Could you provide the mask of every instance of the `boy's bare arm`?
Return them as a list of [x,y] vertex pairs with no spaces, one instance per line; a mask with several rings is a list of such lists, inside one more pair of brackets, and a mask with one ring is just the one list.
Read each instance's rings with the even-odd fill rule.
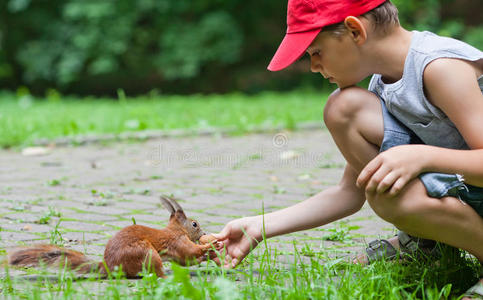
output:
[[357,175],[356,171],[348,165],[345,169],[343,177],[339,185],[330,188],[304,201],[290,207],[264,215],[242,218],[230,221],[223,229],[220,233],[212,235],[222,243],[226,249],[227,256],[224,262],[215,259],[219,264],[223,264],[227,267],[235,267],[250,251],[254,249],[263,238],[263,229],[267,238],[283,234],[316,227],[336,220],[354,213],[360,209],[365,201],[364,192],[356,187],[355,182]]
[[481,134],[483,126],[483,96],[478,84],[477,79],[483,72],[477,64],[455,59],[438,59],[429,64],[425,69],[423,81],[425,93],[429,101],[443,111],[456,126],[472,150],[456,150],[424,145],[405,145],[394,147],[380,154],[368,164],[361,172],[357,180],[358,186],[365,187],[366,191],[382,193],[387,191],[395,195],[412,179],[422,172],[458,173],[463,175],[467,183],[478,186],[483,186],[483,134]]
[[227,255],[224,263],[215,258],[218,263],[223,264],[227,267],[235,267],[250,251],[254,249],[263,238],[263,229],[265,232],[265,236],[270,237],[311,228],[323,225],[349,215],[359,210],[365,201],[364,192],[356,187],[355,182],[357,175],[356,171],[350,166],[346,166],[343,177],[339,185],[329,188],[314,196],[304,201],[290,207],[274,212],[263,215],[242,218],[230,221],[223,229],[220,233],[212,235],[217,239],[225,246]]
[[[347,164],[342,178],[339,184],[323,191],[304,201],[287,208],[264,215],[265,229],[265,233],[267,237],[271,237],[283,234],[312,228],[326,224],[357,212],[365,202],[364,191],[356,187],[355,182],[357,175],[356,171]],[[262,216],[257,216],[260,222],[262,221]]]
[[427,66],[424,75],[424,82],[428,99],[445,113],[456,126],[468,145],[473,150],[469,151],[459,151],[455,150],[443,151],[445,149],[432,149],[435,157],[429,157],[428,167],[440,172],[457,173],[463,174],[468,183],[483,187],[483,136],[482,132],[483,124],[483,95],[479,87],[477,78],[483,74],[482,65],[455,59],[438,59]]

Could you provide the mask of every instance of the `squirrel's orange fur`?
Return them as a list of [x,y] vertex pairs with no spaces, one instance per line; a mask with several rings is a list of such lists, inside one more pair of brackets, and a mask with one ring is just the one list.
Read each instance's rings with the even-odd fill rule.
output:
[[195,220],[187,218],[179,204],[173,199],[166,197],[161,197],[163,204],[171,213],[168,225],[163,229],[156,229],[140,225],[127,226],[117,233],[108,241],[104,253],[104,262],[93,262],[80,252],[51,245],[38,245],[18,249],[8,255],[8,263],[13,266],[32,267],[38,266],[42,263],[48,266],[65,265],[79,273],[83,274],[96,271],[103,275],[107,275],[107,270],[113,271],[115,267],[121,267],[127,278],[137,277],[143,269],[143,265],[153,271],[160,277],[164,277],[162,265],[162,258],[169,258],[183,265],[191,261],[202,261],[208,250],[213,249],[210,243],[201,245],[195,243],[204,234],[199,225]]

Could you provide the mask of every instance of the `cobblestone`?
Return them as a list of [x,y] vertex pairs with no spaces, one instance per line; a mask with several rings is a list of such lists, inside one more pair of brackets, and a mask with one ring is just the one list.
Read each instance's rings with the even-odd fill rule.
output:
[[[159,194],[170,194],[182,198],[180,202],[189,216],[198,219],[206,231],[218,231],[231,219],[275,210],[294,204],[338,182],[343,172],[344,161],[326,130],[320,130],[253,134],[242,136],[223,137],[219,135],[207,136],[151,139],[146,142],[95,144],[73,147],[55,147],[47,156],[24,156],[15,150],[0,150],[0,248],[21,244],[49,242],[50,234],[56,227],[69,247],[95,255],[102,255],[103,244],[120,228],[132,224],[132,217],[138,223],[158,228],[166,225],[169,215],[159,203]],[[293,239],[318,247],[334,248],[336,253],[348,253],[362,247],[364,243],[375,237],[390,235],[393,231],[391,226],[378,218],[365,206],[360,212],[344,220],[315,229],[275,238],[270,241],[270,246],[293,251]],[[328,241],[323,238],[344,227],[351,239],[340,241]],[[58,217],[49,218],[46,224],[39,224],[39,220],[53,209],[61,214],[61,221],[57,224]]]

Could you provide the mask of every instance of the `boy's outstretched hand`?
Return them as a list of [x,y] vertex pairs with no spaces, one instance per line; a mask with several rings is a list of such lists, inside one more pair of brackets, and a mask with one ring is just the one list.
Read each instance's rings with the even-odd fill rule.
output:
[[[247,217],[234,220],[229,222],[220,233],[212,235],[226,247],[226,252],[227,256],[223,265],[228,268],[233,268],[248,255],[250,251],[254,249],[262,239],[262,226],[258,217]],[[214,259],[217,263],[222,264],[218,259]]]

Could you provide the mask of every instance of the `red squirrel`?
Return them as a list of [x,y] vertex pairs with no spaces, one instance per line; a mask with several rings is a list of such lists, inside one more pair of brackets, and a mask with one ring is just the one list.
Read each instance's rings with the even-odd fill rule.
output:
[[[145,265],[146,270],[150,265],[152,270],[160,277],[165,277],[162,265],[162,259],[171,259],[182,265],[193,261],[201,262],[216,240],[210,235],[205,235],[197,221],[187,218],[181,206],[172,198],[161,196],[161,200],[166,209],[171,213],[168,225],[162,229],[156,229],[140,225],[127,226],[114,235],[107,243],[104,253],[104,262],[94,262],[80,252],[59,247],[54,245],[42,244],[18,249],[8,255],[8,263],[13,266],[26,267],[35,267],[41,264],[48,266],[66,266],[80,274],[84,274],[96,271],[105,276],[116,267],[121,267],[127,278],[137,278]],[[202,244],[195,244],[203,235]]]

